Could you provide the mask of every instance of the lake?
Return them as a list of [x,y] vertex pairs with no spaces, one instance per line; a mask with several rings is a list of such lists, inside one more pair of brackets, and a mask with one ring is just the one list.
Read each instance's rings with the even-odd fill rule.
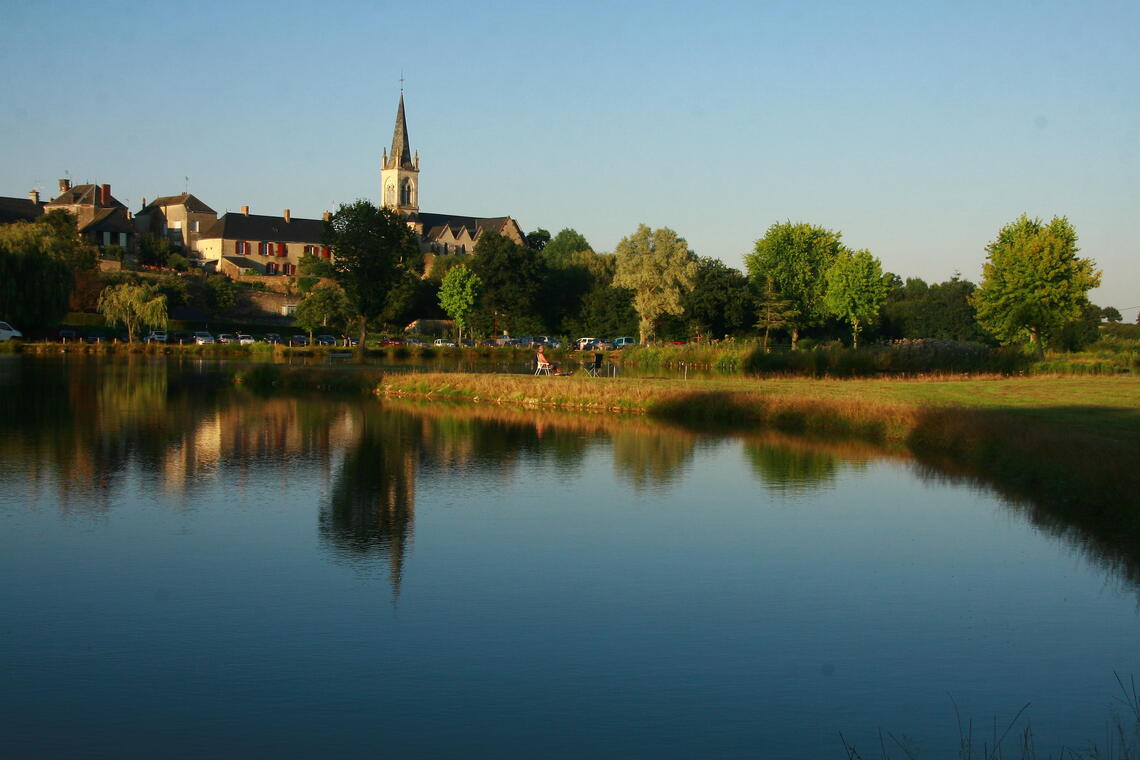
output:
[[1043,515],[1033,500],[1010,501],[967,473],[951,473],[854,443],[674,427],[640,418],[286,394],[257,395],[232,387],[216,360],[0,357],[0,722],[6,757],[194,757],[847,758],[840,733],[867,758],[879,756],[879,731],[924,757],[957,757],[961,722],[972,721],[976,755],[1029,702],[1005,744],[1009,756],[1029,724],[1040,756],[1106,742],[1115,714],[1131,721],[1114,677],[1140,673],[1137,556]]

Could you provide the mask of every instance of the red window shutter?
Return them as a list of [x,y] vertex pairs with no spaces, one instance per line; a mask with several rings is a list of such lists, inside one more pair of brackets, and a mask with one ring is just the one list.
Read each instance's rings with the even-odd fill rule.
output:
[[286,255],[286,247],[284,243],[277,243],[277,253],[280,258]]
[[235,241],[235,254],[241,255],[241,242],[239,241]]
[[330,258],[330,249],[327,245],[322,248],[322,257],[326,259]]

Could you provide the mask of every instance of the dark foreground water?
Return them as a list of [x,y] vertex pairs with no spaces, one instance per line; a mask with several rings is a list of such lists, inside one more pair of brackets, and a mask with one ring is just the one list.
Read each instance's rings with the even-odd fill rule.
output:
[[1070,531],[1029,519],[1033,505],[1005,503],[986,489],[859,448],[758,435],[722,437],[626,419],[284,396],[259,397],[222,386],[212,364],[48,362],[0,356],[0,754],[6,757],[316,757],[565,758],[846,757],[838,735],[877,758],[879,728],[928,757],[957,757],[956,704],[979,746],[1026,704],[1039,755],[1100,742],[1119,706],[1113,672],[1140,673],[1138,594],[1119,557],[1109,562]]

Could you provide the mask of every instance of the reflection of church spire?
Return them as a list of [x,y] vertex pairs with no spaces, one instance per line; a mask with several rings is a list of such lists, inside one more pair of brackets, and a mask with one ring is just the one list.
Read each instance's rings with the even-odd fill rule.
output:
[[406,430],[413,423],[403,416],[381,415],[379,419],[365,418],[359,441],[346,452],[327,505],[321,512],[320,531],[340,556],[351,561],[387,558],[393,593],[398,595],[406,556],[413,531],[416,471],[418,446]]

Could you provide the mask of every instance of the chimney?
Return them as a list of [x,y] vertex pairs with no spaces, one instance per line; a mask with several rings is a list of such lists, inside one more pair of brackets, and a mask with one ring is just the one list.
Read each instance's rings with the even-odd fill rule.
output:
[[110,184],[103,184],[100,186],[99,205],[104,206],[110,205],[111,192],[110,191]]
[[331,212],[328,211],[324,211],[322,215],[322,220],[327,222],[331,220]]
[[284,209],[283,216],[286,223],[289,223],[291,219],[291,213],[290,209]]
[[59,179],[59,189],[61,194],[65,193],[69,191],[71,187],[71,183],[70,179]]
[[241,212],[244,216],[248,216],[249,214],[249,206],[244,204],[241,208]]
[[40,196],[38,190],[33,190],[29,192],[29,198],[33,203],[38,205],[40,202]]

